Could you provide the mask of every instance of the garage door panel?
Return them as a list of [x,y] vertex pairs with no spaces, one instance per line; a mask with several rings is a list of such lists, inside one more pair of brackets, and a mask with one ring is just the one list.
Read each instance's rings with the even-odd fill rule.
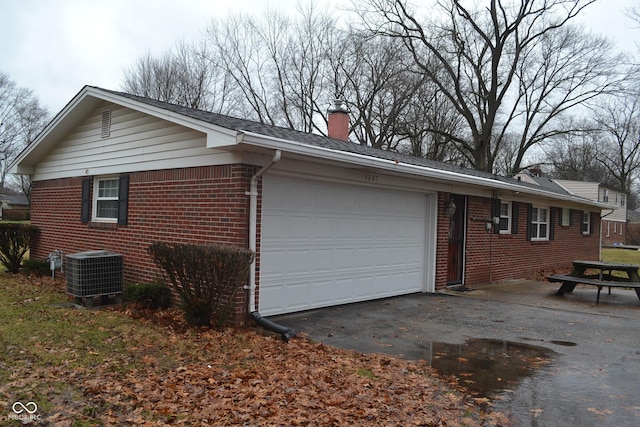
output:
[[305,180],[268,175],[263,180],[263,198],[259,310],[264,316],[421,291],[424,287],[425,223],[426,199],[422,194],[397,192],[347,184]]

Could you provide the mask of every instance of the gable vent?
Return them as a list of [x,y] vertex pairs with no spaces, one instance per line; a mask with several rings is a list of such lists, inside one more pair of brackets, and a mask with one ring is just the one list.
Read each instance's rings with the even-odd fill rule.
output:
[[111,110],[104,110],[102,113],[101,135],[102,138],[106,138],[110,136],[111,116]]

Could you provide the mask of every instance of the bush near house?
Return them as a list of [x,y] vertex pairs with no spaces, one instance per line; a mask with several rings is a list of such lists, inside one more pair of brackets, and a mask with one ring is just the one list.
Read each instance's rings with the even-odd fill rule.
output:
[[26,276],[34,275],[39,277],[44,276],[51,275],[50,263],[48,260],[36,259],[25,259],[22,263],[22,268],[21,273]]
[[152,309],[165,309],[171,306],[171,290],[165,283],[152,282],[148,283],[129,284],[125,288],[125,295],[128,300],[139,303],[143,308]]
[[215,326],[220,327],[228,323],[233,312],[233,299],[237,291],[246,281],[250,265],[254,258],[254,253],[246,249],[231,246],[213,245],[200,245],[156,242],[148,247],[148,252],[153,260],[164,272],[165,278],[172,289],[180,297],[180,306],[188,323],[195,326]]
[[30,249],[31,244],[39,234],[39,228],[25,223],[0,223],[0,261],[7,269],[10,273],[18,273],[24,257]]

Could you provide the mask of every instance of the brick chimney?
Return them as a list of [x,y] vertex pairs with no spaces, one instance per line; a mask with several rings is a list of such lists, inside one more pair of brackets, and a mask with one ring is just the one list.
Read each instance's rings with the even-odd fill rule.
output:
[[542,170],[540,166],[538,165],[529,168],[529,172],[535,177],[542,177]]
[[328,136],[332,138],[347,141],[349,140],[349,111],[343,101],[336,99],[333,105],[328,108]]

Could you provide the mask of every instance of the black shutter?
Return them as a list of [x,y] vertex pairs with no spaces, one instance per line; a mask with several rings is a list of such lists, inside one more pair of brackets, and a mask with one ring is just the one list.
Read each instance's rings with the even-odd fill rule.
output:
[[512,214],[511,233],[514,234],[514,235],[518,233],[518,229],[519,209],[519,203],[514,201],[513,203],[512,201]]
[[[597,221],[598,223],[599,213],[597,212],[591,212],[590,219],[590,234],[597,234],[597,230],[595,230],[595,225]],[[601,224],[598,224],[598,227],[601,227]]]
[[533,208],[532,204],[527,204],[527,221],[526,236],[526,240],[530,241],[532,238],[532,208]]
[[569,211],[569,226],[572,227],[574,222],[574,218],[573,220],[574,215],[574,211],[575,210],[571,209]]
[[562,227],[563,223],[563,213],[565,208],[558,208],[558,216],[557,225],[560,227]]
[[83,178],[82,181],[81,211],[81,223],[88,223],[90,215],[91,195],[91,190],[92,178]]
[[554,240],[555,234],[555,217],[557,210],[556,208],[550,206],[549,211],[549,240]]
[[497,224],[493,221],[496,217],[500,220],[501,200],[496,198],[494,200],[493,198],[492,214],[492,218],[491,218],[493,225],[493,233],[495,234],[499,234],[500,232],[500,223],[499,220]]
[[118,225],[127,225],[128,219],[128,201],[129,179],[129,174],[124,174],[119,176],[119,185],[118,208]]

